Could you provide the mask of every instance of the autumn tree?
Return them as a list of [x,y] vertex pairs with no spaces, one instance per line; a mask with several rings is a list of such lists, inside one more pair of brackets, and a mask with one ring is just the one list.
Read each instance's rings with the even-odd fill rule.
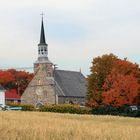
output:
[[88,103],[89,106],[96,106],[102,104],[102,99],[103,85],[108,74],[111,72],[113,64],[114,64],[115,60],[119,59],[117,58],[118,57],[112,54],[107,55],[107,54],[100,57],[97,57],[93,59],[91,68],[90,69],[91,74],[89,75],[87,79],[88,83],[87,89],[88,89],[87,93]]
[[13,69],[9,69],[11,70],[8,70],[13,76],[15,80],[15,83],[14,84],[20,94],[22,94],[30,81],[32,79],[33,75],[32,73],[30,74],[29,72],[21,71],[17,71]]
[[12,74],[8,71],[6,71],[0,70],[0,84],[5,87],[8,87],[12,84],[10,83],[14,83],[15,79]]
[[90,106],[107,105],[118,106],[134,104],[140,104],[140,70],[137,64],[134,64],[130,62],[126,59],[122,60],[112,54],[108,54],[110,55],[104,55],[101,57],[94,58],[92,62],[91,73],[87,78],[88,82],[88,94],[87,92],[88,98],[88,105]]
[[18,71],[14,69],[8,69],[10,70],[0,71],[0,84],[6,89],[13,89],[13,88],[18,90],[18,93],[22,94],[25,89],[32,78],[33,76],[33,74],[28,72],[22,71]]
[[[136,100],[137,100],[138,95],[140,87],[140,85],[138,83],[137,79],[132,75],[125,75],[117,73],[116,74],[114,77],[108,78],[112,75],[108,75],[110,76],[106,79],[110,79],[112,82],[111,84],[109,83],[110,81],[105,82],[104,86],[104,90],[105,90],[102,94],[103,100],[103,104],[115,106],[129,105],[133,104],[137,104]],[[107,82],[107,86],[106,84]],[[107,90],[108,89],[110,90]]]
[[139,81],[140,79],[138,75],[140,74],[140,71],[137,64],[134,64],[128,61],[119,59],[116,61],[115,62],[111,72],[107,77],[103,86],[104,91],[103,91],[102,95],[103,99],[103,103],[108,105],[117,106],[128,105],[135,104],[139,104],[140,92],[140,85]]

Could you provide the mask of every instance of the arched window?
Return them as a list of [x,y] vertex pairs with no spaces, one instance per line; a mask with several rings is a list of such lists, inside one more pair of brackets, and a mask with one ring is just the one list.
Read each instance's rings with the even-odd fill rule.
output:
[[50,77],[51,77],[51,72],[48,72],[47,76]]
[[42,106],[43,106],[43,103],[39,103],[41,102],[37,103],[35,106],[37,110],[38,109]]
[[73,104],[75,103],[71,100],[70,99],[69,104]]
[[38,85],[41,85],[41,80],[39,78],[38,83]]
[[38,51],[38,54],[40,54],[40,48]]

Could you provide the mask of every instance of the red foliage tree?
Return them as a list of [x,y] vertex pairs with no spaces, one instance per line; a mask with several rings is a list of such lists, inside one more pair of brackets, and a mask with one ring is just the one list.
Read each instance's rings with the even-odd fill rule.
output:
[[140,90],[140,85],[138,84],[138,80],[132,75],[125,75],[117,73],[113,73],[108,76],[104,85],[104,87],[103,85],[105,91],[102,93],[103,99],[103,103],[107,105],[118,106],[126,105],[137,104],[136,100],[138,96],[138,94]]
[[140,72],[137,64],[134,64],[128,61],[124,60],[122,60],[118,59],[114,64],[113,68],[111,72],[107,77],[103,86],[104,90],[104,91],[102,94],[103,100],[103,104],[111,105],[116,106],[129,105],[134,104],[138,104],[139,102],[139,100],[137,100],[139,97],[140,89],[139,78],[136,76],[140,74]]
[[109,105],[118,106],[134,104],[139,104],[140,106],[140,70],[138,65],[130,62],[126,59],[122,60],[112,54],[108,54],[110,55],[104,55],[101,57],[94,58],[92,63],[91,72],[87,79],[88,83],[87,90],[88,88],[87,95],[87,105],[92,107],[102,105],[104,104]]
[[113,55],[114,54],[110,54],[108,55],[106,54],[100,57],[97,57],[93,59],[91,69],[90,67],[91,73],[88,77],[87,80],[88,83],[87,88],[87,105],[92,107],[97,106],[102,104],[102,99],[103,85],[105,81],[107,75],[111,72],[112,68],[113,65],[116,60],[118,59],[117,56]]
[[32,78],[33,76],[34,75],[28,72],[22,71],[17,71],[14,69],[10,69],[5,71],[0,71],[0,84],[4,86],[4,88],[9,89],[17,88],[15,89],[17,89],[19,94],[22,94],[25,89]]
[[2,71],[1,69],[0,74],[0,85],[1,83],[4,87],[7,83],[14,82],[15,80],[12,74],[8,71]]

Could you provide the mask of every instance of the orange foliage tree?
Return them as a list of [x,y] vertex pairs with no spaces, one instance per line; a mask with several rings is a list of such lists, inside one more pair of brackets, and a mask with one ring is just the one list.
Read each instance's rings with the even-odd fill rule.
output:
[[0,70],[0,82],[3,86],[4,85],[7,83],[14,82],[15,79],[14,78],[12,74],[8,71],[4,71]]
[[[92,67],[94,71],[96,66],[98,68],[100,67],[105,69],[101,69],[95,74],[98,74],[98,79],[97,77],[95,81],[92,80],[92,84],[88,77],[88,85],[90,81],[90,89],[92,94],[90,94],[90,98],[88,101],[88,105],[92,106],[105,105],[119,106],[137,104],[135,105],[140,104],[140,70],[137,64],[134,64],[126,60],[127,59],[122,60],[116,57],[114,58],[116,59],[108,59],[109,62],[111,60],[111,66],[109,70],[107,65],[106,64],[106,68],[101,66],[105,64],[106,63],[98,63]],[[96,88],[96,84],[99,84],[98,81],[99,81],[102,79],[101,72],[107,70],[106,74],[104,76],[104,80],[101,82],[100,83],[100,88]],[[95,97],[100,97],[100,105],[97,101]],[[93,72],[90,76],[90,77],[95,78],[95,76],[93,77],[94,73]],[[103,57],[99,57],[102,59],[103,59]]]
[[112,73],[114,74],[110,74],[107,78],[106,81],[103,86],[105,91],[102,94],[103,99],[103,103],[107,105],[118,106],[133,104],[137,104],[137,97],[139,96],[138,94],[140,90],[140,85],[138,83],[137,78],[136,78],[132,75],[125,75],[117,73]]
[[6,89],[11,89],[16,88],[18,91],[18,93],[22,94],[25,89],[32,78],[33,76],[33,74],[28,72],[22,71],[17,71],[14,69],[10,69],[8,70],[2,71],[1,69],[0,74],[0,84]]
[[100,57],[100,56],[93,59],[91,69],[90,67],[91,74],[88,76],[87,81],[88,85],[87,83],[87,98],[88,100],[87,105],[90,106],[97,106],[102,104],[102,99],[103,85],[108,74],[111,72],[114,62],[117,58],[115,55],[111,54],[108,55],[106,54],[104,55]]

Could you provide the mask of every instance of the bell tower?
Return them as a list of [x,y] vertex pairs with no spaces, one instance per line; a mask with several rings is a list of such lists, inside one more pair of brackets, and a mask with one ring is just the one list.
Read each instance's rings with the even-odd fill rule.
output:
[[43,19],[43,17],[42,16],[41,24],[40,41],[38,45],[38,47],[37,51],[38,55],[37,59],[34,64],[34,76],[33,78],[26,89],[25,90],[22,96],[21,101],[22,99],[22,104],[31,104],[37,106],[35,107],[39,107],[41,105],[50,104],[54,104],[58,102],[57,99],[58,98],[55,91],[54,71],[53,63],[49,60],[48,55],[48,44],[46,43],[44,26]]
[[45,34],[44,27],[43,18],[43,14],[42,17],[41,26],[40,41],[38,45],[38,58],[36,62],[34,64],[34,73],[36,73],[39,69],[44,70],[47,72],[47,77],[53,77],[53,64],[48,58],[48,44],[46,43]]

